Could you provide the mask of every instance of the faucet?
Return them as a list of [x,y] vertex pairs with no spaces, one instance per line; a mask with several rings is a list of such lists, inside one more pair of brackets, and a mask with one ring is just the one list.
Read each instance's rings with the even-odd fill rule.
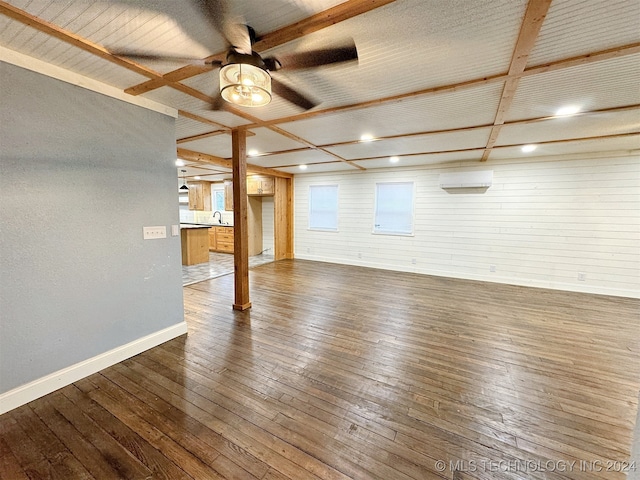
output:
[[219,216],[219,220],[218,220],[221,225],[222,223],[222,219],[221,212],[219,211],[215,211],[212,215],[212,220],[215,219],[216,214],[220,215]]

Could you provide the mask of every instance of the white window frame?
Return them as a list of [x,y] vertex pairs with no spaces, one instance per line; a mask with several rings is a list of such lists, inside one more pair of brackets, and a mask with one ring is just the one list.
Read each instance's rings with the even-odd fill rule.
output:
[[[415,182],[409,181],[403,182],[397,181],[399,182],[376,182],[375,187],[375,203],[374,207],[373,234],[381,235],[404,236],[414,236],[415,226],[415,211],[416,191]],[[410,216],[410,230],[395,230],[390,227],[386,229],[380,222],[378,208],[379,204],[380,186],[391,185],[405,186],[411,189],[411,200],[410,211],[404,212],[405,214]]]
[[[212,184],[211,197],[212,195],[212,210],[215,211],[224,211],[224,203],[225,192],[223,187],[218,187],[218,184]],[[221,193],[222,197],[222,207],[221,209],[217,208],[217,202],[216,198],[219,193]]]
[[[318,184],[316,185],[310,185],[308,192],[308,230],[313,231],[338,232],[339,212],[339,184]],[[313,204],[312,206],[313,196],[312,192],[314,188],[329,188],[335,189],[335,227],[328,227],[314,226],[312,225],[313,217]]]

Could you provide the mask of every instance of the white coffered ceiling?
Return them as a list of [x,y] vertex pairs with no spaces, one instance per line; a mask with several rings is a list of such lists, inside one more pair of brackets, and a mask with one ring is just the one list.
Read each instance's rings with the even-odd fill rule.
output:
[[[258,36],[273,39],[274,46],[259,53],[273,56],[330,46],[352,37],[358,49],[359,62],[273,74],[277,79],[316,100],[319,104],[307,112],[277,96],[265,107],[212,112],[207,101],[218,89],[217,70],[177,79],[172,72],[185,64],[148,61],[122,63],[108,52],[120,48],[172,55],[196,55],[203,58],[224,52],[226,42],[202,19],[190,1],[152,0],[91,1],[51,0],[13,0],[0,3],[0,46],[178,109],[176,136],[178,151],[187,150],[209,155],[210,163],[187,161],[187,175],[215,181],[227,176],[229,170],[214,161],[231,157],[231,128],[249,124],[248,150],[258,151],[247,160],[252,165],[298,174],[302,164],[307,165],[305,173],[423,165],[464,160],[487,161],[512,157],[637,150],[640,146],[640,0],[347,0],[229,0],[234,13],[255,29]],[[569,105],[580,107],[578,116],[554,117],[557,108]],[[539,147],[526,155],[519,147],[532,143]],[[154,78],[156,88],[139,87]],[[375,141],[360,141],[363,134],[372,135]],[[389,163],[389,156],[399,156],[397,163]]]

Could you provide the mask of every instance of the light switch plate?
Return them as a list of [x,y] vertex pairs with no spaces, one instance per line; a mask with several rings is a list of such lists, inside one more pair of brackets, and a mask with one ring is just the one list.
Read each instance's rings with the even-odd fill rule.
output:
[[174,236],[179,236],[180,234],[180,232],[179,225],[171,225],[171,235]]
[[166,226],[148,226],[143,228],[143,237],[145,240],[152,239],[157,239],[166,238],[167,234],[166,233]]

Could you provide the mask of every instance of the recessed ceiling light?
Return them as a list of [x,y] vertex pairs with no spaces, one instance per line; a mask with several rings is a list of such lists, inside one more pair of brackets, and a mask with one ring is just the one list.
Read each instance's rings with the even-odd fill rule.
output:
[[369,134],[363,134],[362,136],[361,134],[360,140],[363,142],[369,142],[373,140],[374,139],[373,135]]
[[533,151],[536,150],[537,146],[538,145],[529,144],[521,147],[522,152],[528,153]]
[[304,165],[299,165],[299,169],[301,170],[305,170],[307,169],[307,165],[306,165],[302,164]]
[[577,114],[580,110],[580,107],[573,105],[569,105],[571,106],[565,106],[558,109],[555,114],[557,116],[568,116]]
[[184,166],[185,164],[185,163],[182,159],[178,159],[175,161],[175,165],[179,167]]
[[253,157],[258,155],[259,154],[258,150],[254,149],[252,149],[247,152],[248,156],[249,156]]
[[395,156],[391,156],[389,160],[392,163],[397,163],[399,161],[399,157]]

